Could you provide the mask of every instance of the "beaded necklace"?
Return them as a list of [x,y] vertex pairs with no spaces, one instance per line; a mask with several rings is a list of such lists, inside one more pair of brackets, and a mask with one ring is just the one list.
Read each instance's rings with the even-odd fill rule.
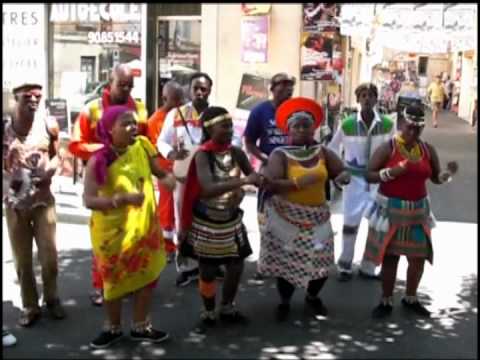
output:
[[422,157],[421,147],[420,146],[418,142],[409,150],[407,149],[405,145],[405,140],[400,136],[402,135],[397,134],[396,136],[395,134],[395,139],[398,149],[402,156],[410,161],[414,162],[419,161]]

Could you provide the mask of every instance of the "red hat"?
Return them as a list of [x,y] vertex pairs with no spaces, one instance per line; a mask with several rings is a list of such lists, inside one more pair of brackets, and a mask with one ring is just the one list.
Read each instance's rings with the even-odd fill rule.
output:
[[282,130],[286,133],[288,133],[288,120],[291,116],[293,114],[297,112],[305,112],[309,113],[313,116],[314,120],[314,129],[318,128],[324,120],[324,113],[322,107],[318,103],[311,99],[302,97],[295,97],[297,98],[292,98],[282,103],[276,112],[276,124],[278,128]]

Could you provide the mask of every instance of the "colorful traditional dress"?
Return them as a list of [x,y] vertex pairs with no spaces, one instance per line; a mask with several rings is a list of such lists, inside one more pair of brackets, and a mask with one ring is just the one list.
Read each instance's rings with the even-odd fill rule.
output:
[[[321,145],[315,145],[307,149],[297,146],[289,146],[276,149],[275,151],[280,151],[287,157],[287,179],[294,179],[307,174],[318,174],[321,179],[318,183],[300,190],[292,191],[282,195],[274,195],[268,203],[266,208],[267,220],[265,235],[262,242],[258,267],[260,272],[267,276],[280,277],[295,285],[307,289],[309,281],[327,277],[334,260],[333,232],[330,221],[330,211],[326,201],[324,185],[328,178],[328,174],[324,159],[320,157],[322,150]],[[304,167],[301,162],[312,160],[318,158],[317,163],[312,167]]]
[[[426,181],[431,177],[432,171],[430,163],[430,154],[428,148],[424,143],[419,143],[418,148],[419,156],[415,161],[410,157],[406,173],[391,181],[380,184],[375,203],[368,209],[366,215],[369,220],[369,233],[364,257],[377,264],[381,264],[384,255],[405,255],[409,257],[423,257],[433,263],[433,251],[431,241],[431,230],[434,226],[435,222],[430,208],[430,204],[426,187]],[[394,167],[408,158],[398,140],[392,140],[393,150],[390,158],[385,167]]]
[[157,153],[156,150],[146,137],[139,136],[134,143],[109,166],[106,184],[99,189],[99,196],[111,197],[116,193],[122,192],[127,193],[138,192],[146,195],[143,204],[139,207],[129,205],[106,211],[92,211],[90,226],[93,250],[98,262],[104,283],[103,287],[105,300],[113,300],[140,289],[156,280],[166,263],[164,243],[156,214],[156,208],[155,197],[149,158]]
[[[242,221],[244,212],[239,207],[244,195],[243,189],[237,189],[212,198],[202,198],[197,194],[191,202],[192,210],[191,224],[189,227],[187,243],[193,248],[193,256],[198,257],[201,262],[208,262],[218,264],[225,263],[234,258],[245,258],[252,253],[245,227]],[[233,151],[231,147],[222,151],[215,151],[206,144],[201,147],[201,151],[205,151],[209,160],[210,169],[216,182],[225,181],[232,178],[239,178],[241,170],[232,153]],[[186,188],[191,189],[190,185],[194,175],[190,171]],[[192,161],[191,167],[196,167],[196,162]]]

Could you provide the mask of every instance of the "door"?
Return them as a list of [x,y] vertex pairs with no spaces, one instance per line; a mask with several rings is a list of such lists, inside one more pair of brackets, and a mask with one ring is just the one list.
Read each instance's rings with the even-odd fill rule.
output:
[[176,81],[184,88],[185,98],[188,99],[189,78],[194,73],[200,71],[201,28],[201,16],[173,16],[171,17],[159,17],[157,24],[157,43],[156,90],[157,90],[155,98],[156,102],[156,109],[163,105],[162,92],[164,84],[170,80]]

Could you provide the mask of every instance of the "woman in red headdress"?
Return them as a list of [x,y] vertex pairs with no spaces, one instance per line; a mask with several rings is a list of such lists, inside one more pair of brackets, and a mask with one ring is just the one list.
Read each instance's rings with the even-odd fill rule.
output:
[[328,276],[329,269],[334,262],[333,232],[330,221],[330,213],[325,194],[325,182],[330,178],[340,185],[350,182],[350,177],[342,162],[335,153],[315,142],[314,133],[324,119],[322,107],[312,100],[305,98],[293,98],[281,104],[276,113],[277,126],[289,135],[289,145],[274,150],[269,157],[266,175],[269,189],[274,195],[266,208],[267,220],[266,233],[261,245],[259,264],[259,270],[263,275],[277,277],[277,286],[281,299],[276,314],[279,321],[286,320],[290,309],[290,300],[296,287],[307,289],[306,303],[312,307],[316,315],[326,315],[327,311],[318,295]]

